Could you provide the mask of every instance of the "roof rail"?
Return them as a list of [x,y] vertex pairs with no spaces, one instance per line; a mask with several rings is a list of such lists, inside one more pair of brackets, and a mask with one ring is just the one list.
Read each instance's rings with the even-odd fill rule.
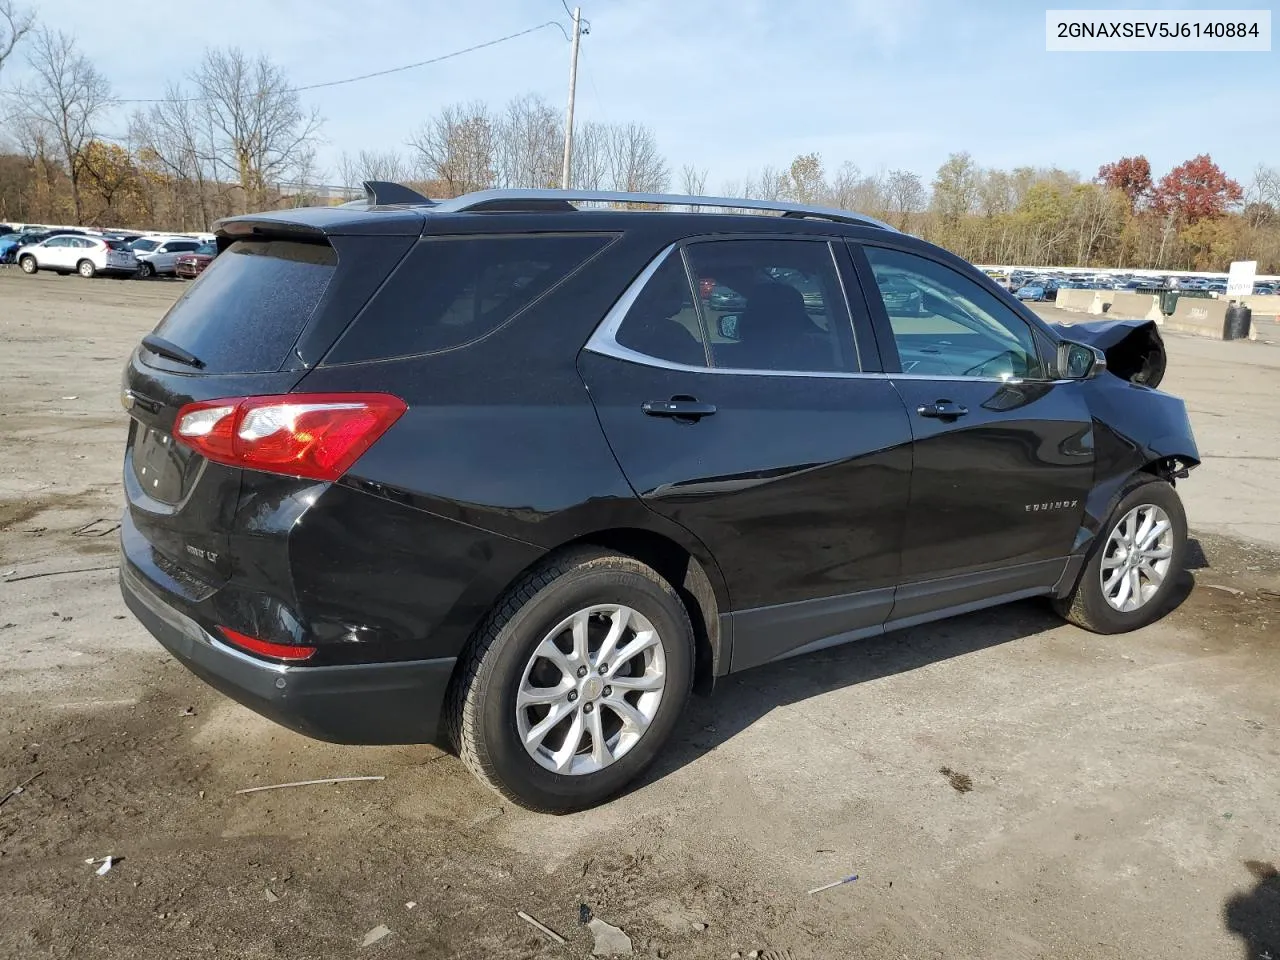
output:
[[854,212],[782,201],[653,193],[547,189],[491,189],[471,193],[435,203],[438,212],[506,212],[539,210],[558,211],[573,209],[572,204],[595,202],[704,207],[777,213],[785,217],[823,219],[837,222],[874,227],[897,232],[892,226],[874,218]]
[[366,201],[370,206],[393,205],[434,205],[433,201],[408,187],[394,182],[385,181],[365,180],[363,186],[366,196]]

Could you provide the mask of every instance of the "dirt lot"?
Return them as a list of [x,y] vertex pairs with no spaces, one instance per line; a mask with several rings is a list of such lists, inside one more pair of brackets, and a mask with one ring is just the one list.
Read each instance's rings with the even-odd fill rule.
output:
[[[1181,607],[1160,624],[1124,638],[1100,638],[1060,624],[1038,603],[1020,604],[756,670],[727,680],[712,699],[696,701],[660,766],[634,791],[597,811],[554,819],[500,804],[450,757],[428,748],[347,748],[315,743],[277,728],[213,693],[167,657],[123,609],[112,572],[123,415],[116,396],[123,358],[179,291],[179,283],[49,278],[0,271],[0,796],[36,776],[0,810],[0,957],[588,957],[592,945],[578,905],[627,931],[640,957],[725,957],[758,949],[773,957],[972,958],[1280,958],[1280,578],[1278,490],[1280,348],[1262,343],[1212,343],[1170,338],[1170,389],[1188,396],[1206,461],[1182,486],[1199,546]],[[345,774],[385,776],[384,780],[236,795],[237,788]],[[515,916],[521,909],[568,938],[557,947]],[[806,890],[853,873],[859,880],[810,897]],[[103,877],[86,858],[120,857]],[[379,924],[392,932],[368,948],[360,943]]]

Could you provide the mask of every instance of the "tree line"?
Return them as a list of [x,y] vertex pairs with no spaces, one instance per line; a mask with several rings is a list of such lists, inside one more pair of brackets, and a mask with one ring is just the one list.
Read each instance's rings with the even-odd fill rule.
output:
[[[11,0],[0,0],[0,68],[21,49],[31,71],[0,105],[0,220],[206,231],[219,216],[354,197],[365,178],[409,183],[431,197],[449,197],[488,187],[559,187],[564,140],[563,113],[536,95],[517,96],[499,107],[478,101],[446,105],[407,133],[403,149],[342,152],[334,170],[321,170],[316,157],[324,124],[277,64],[234,48],[208,50],[189,75],[170,84],[156,100],[132,110],[121,137],[103,133],[117,105],[108,79],[79,50],[73,35],[39,26]],[[1257,259],[1261,272],[1280,272],[1280,170],[1260,166],[1245,189],[1203,154],[1154,179],[1146,157],[1125,157],[1102,166],[1092,178],[1054,167],[983,168],[967,153],[954,153],[928,179],[905,168],[866,173],[850,161],[829,169],[815,152],[708,191],[708,171],[687,164],[675,169],[662,153],[655,131],[644,124],[585,122],[575,128],[570,186],[580,189],[727,195],[860,210],[980,263],[1140,267],[1223,270],[1233,259]],[[319,185],[337,180],[337,193]]]

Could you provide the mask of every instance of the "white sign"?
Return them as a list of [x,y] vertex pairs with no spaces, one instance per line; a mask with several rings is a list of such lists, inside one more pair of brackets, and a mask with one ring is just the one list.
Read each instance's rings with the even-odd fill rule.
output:
[[1255,280],[1257,261],[1235,261],[1230,264],[1226,292],[1226,296],[1231,297],[1243,296],[1252,294]]

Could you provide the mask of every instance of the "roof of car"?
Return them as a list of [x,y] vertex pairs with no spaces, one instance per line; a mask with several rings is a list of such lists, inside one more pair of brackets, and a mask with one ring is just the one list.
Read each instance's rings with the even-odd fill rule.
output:
[[689,215],[691,211],[714,210],[726,215],[770,213],[784,218],[822,220],[896,232],[892,226],[863,214],[820,206],[757,199],[668,194],[603,191],[514,189],[484,190],[441,201],[430,200],[401,185],[366,182],[366,199],[331,207],[306,207],[226,218],[215,223],[215,231],[225,239],[247,238],[257,234],[300,232],[306,234],[350,234],[419,235],[430,217],[458,214],[533,213],[584,213],[604,207],[610,213],[655,212],[655,208],[686,208],[675,212]]

